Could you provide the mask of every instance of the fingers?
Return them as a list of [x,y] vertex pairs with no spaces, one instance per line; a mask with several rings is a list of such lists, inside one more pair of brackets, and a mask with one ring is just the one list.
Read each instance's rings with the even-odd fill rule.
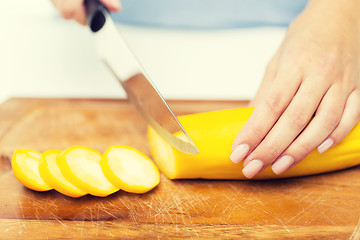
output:
[[[294,73],[286,76],[279,76],[272,82],[271,87],[266,96],[257,106],[249,119],[235,139],[232,146],[230,158],[233,162],[238,163],[251,151],[259,144],[273,126],[285,109],[295,94],[300,84],[301,80],[300,75],[295,72]],[[287,78],[292,78],[296,80],[291,85],[287,84]]]
[[[59,11],[62,17],[66,19],[73,19],[83,25],[87,24],[86,23],[86,14],[84,6],[84,0],[52,0],[52,1],[54,5]],[[121,9],[120,2],[117,0],[101,0],[101,1],[109,11],[118,11]]]
[[121,5],[119,0],[101,0],[101,1],[110,12],[114,12],[122,10],[121,9]]
[[[334,84],[328,89],[322,98],[321,94],[317,95],[306,89],[303,84],[288,107],[278,121],[273,127],[262,141],[248,156],[245,160],[243,172],[246,177],[251,178],[257,174],[270,164],[272,163],[272,169],[275,174],[280,174],[286,171],[298,163],[317,147],[321,154],[342,140],[360,120],[360,92],[357,88],[351,91],[345,89],[339,84]],[[300,110],[302,106],[296,104],[301,98],[308,111]],[[298,114],[294,114],[292,108],[302,113],[303,117]],[[316,109],[316,115],[307,126],[309,121]],[[315,105],[317,101],[321,102],[319,106]]]
[[[342,87],[338,84],[332,86],[325,94],[316,112],[316,115],[309,124],[297,138],[291,144],[272,165],[272,169],[275,174],[280,174],[289,169],[308,155],[312,151],[321,144],[338,125],[342,117],[346,101],[346,97],[350,93],[343,93]],[[324,143],[323,148],[331,147],[334,140],[330,139]]]
[[[251,168],[250,162],[254,160],[262,161],[264,168],[273,162],[294,140],[306,126],[316,110],[325,90],[320,90],[311,86],[312,79],[305,82],[307,83],[303,83],[289,105],[278,120],[259,145],[245,158],[243,172],[245,176],[251,178],[257,174]],[[286,159],[287,162],[290,162],[290,159]],[[250,167],[247,166],[249,163]]]
[[73,19],[82,25],[86,25],[87,24],[87,20],[85,8],[81,6],[79,6],[75,13],[73,18],[75,18]]
[[350,96],[348,97],[342,117],[338,125],[334,131],[318,146],[318,151],[321,153],[325,152],[346,137],[353,127],[359,122],[360,118],[360,93],[359,89],[355,89],[355,90],[351,92]]
[[66,19],[73,19],[79,9],[83,8],[83,0],[58,0],[55,5],[59,10],[62,17]]

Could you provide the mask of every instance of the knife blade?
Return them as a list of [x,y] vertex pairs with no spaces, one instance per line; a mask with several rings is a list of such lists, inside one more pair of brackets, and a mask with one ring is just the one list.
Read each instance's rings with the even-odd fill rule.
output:
[[[144,70],[139,62],[122,37],[116,25],[111,18],[109,13],[105,6],[97,0],[85,0],[85,7],[87,16],[88,24],[95,37],[97,53],[102,59],[112,73],[122,86],[125,91],[130,102],[132,102],[148,123],[162,138],[175,148],[187,154],[197,154],[199,151],[175,115],[172,110]],[[181,132],[186,136],[184,140],[173,133]]]

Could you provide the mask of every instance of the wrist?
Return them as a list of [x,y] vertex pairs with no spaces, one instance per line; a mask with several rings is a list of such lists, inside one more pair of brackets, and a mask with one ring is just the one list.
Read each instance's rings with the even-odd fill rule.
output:
[[360,45],[360,0],[354,0],[341,1],[335,0],[310,0],[307,6],[304,10],[294,21],[289,27],[288,32],[301,32],[306,35],[309,34],[320,37],[329,37],[335,41],[340,38],[344,41],[349,41],[356,42]]
[[348,0],[344,1],[334,0],[309,0],[308,4],[303,13],[304,14],[312,16],[314,18],[323,18],[328,21],[328,24],[334,21],[340,23],[360,26],[360,0]]

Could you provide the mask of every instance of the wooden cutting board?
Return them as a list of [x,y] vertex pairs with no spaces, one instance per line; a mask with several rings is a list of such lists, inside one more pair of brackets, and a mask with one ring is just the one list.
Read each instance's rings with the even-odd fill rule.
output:
[[[247,239],[261,238],[266,239],[290,238],[295,239],[358,239],[357,227],[360,214],[360,171],[359,167],[333,173],[314,176],[280,180],[263,181],[170,180],[162,176],[160,185],[151,192],[141,195],[126,193],[121,191],[105,198],[86,196],[79,199],[68,198],[54,191],[39,193],[24,188],[15,178],[11,170],[10,159],[14,150],[18,148],[29,148],[41,151],[52,149],[63,149],[75,145],[85,145],[102,152],[111,145],[120,144],[130,145],[148,154],[149,150],[146,133],[147,126],[133,106],[123,100],[57,99],[30,99],[14,98],[0,105],[0,239],[124,239],[155,238],[166,239],[189,238],[232,239],[236,238]],[[245,106],[246,102],[228,101],[170,101],[169,103],[177,115]]]

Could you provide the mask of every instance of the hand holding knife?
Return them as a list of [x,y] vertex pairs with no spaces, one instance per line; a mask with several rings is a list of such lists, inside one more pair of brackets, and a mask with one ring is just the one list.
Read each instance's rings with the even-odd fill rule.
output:
[[[171,145],[180,151],[190,154],[198,154],[198,150],[178,120],[169,106],[146,74],[136,58],[127,45],[121,36],[106,7],[97,0],[86,0],[85,3],[88,24],[96,39],[97,50],[99,55],[122,86],[126,92],[128,98],[136,107],[145,119],[154,130]],[[174,135],[174,133],[182,131],[187,136],[185,140]]]

